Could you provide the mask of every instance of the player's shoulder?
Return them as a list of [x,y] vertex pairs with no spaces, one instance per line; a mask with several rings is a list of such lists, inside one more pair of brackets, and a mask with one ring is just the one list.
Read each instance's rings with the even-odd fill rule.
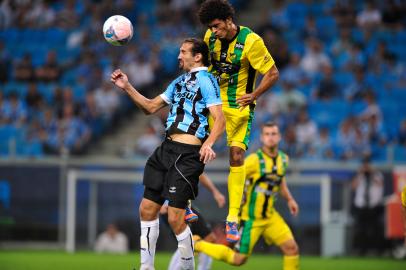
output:
[[280,150],[279,149],[278,153],[280,156],[282,160],[282,162],[290,163],[289,162],[289,158],[288,153],[287,155],[284,151]]
[[249,163],[250,162],[257,162],[259,159],[257,152],[254,152],[250,154],[246,157],[245,161]]
[[215,78],[211,73],[206,70],[202,70],[196,73],[196,77],[199,83],[202,84],[210,86],[213,86],[214,88],[218,88],[218,84],[216,79]]
[[258,40],[262,40],[261,36],[248,27],[244,26],[240,26],[240,35],[246,35],[246,43],[252,43]]

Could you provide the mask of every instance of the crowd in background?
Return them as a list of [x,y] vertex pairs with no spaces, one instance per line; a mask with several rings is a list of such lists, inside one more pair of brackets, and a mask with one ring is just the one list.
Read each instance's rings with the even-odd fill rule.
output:
[[[202,36],[204,28],[198,23],[195,15],[199,2],[194,0],[182,1],[173,0],[159,1],[80,1],[70,0],[63,2],[22,0],[18,1],[3,1],[0,6],[0,137],[16,139],[16,153],[23,155],[59,154],[65,151],[75,154],[83,154],[91,144],[114,128],[113,124],[126,116],[134,107],[129,100],[109,83],[109,75],[117,66],[126,71],[134,84],[147,96],[153,96],[165,87],[168,79],[178,72],[177,63],[178,47],[181,40],[188,36]],[[402,15],[406,10],[405,1],[353,1],[279,0],[271,2],[269,10],[260,11],[258,16],[262,16],[262,24],[254,30],[261,35],[275,60],[280,73],[279,83],[258,99],[249,150],[255,150],[259,145],[259,128],[261,123],[272,120],[280,125],[284,137],[280,148],[295,158],[306,160],[356,160],[369,153],[374,161],[388,161],[388,156],[400,160],[406,160],[406,115],[402,109],[406,96],[406,53],[402,46],[406,41],[406,20]],[[114,14],[121,14],[131,19],[134,25],[134,37],[129,45],[117,48],[104,41],[101,31],[104,20]],[[163,133],[161,117],[157,116],[145,129],[135,152],[140,155],[148,154],[160,141]],[[10,143],[0,139],[0,155],[9,155]],[[228,155],[224,138],[215,148],[220,155]],[[244,1],[231,1],[237,8],[237,15],[244,11]]]

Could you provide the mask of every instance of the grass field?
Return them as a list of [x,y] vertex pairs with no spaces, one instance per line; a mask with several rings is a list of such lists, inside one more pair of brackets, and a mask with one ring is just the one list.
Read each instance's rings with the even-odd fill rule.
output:
[[[88,252],[84,252],[73,254],[68,254],[63,252],[41,251],[0,251],[0,270],[100,270],[131,270],[138,269],[139,265],[139,258],[138,254],[134,253],[127,255],[101,255]],[[398,261],[387,258],[355,258],[349,257],[324,259],[317,257],[302,256],[301,261],[301,270],[390,270],[406,270],[406,261]],[[250,269],[261,270],[263,269],[282,270],[282,257],[277,256],[255,255],[249,259],[247,264],[239,268],[230,266],[221,262],[214,262],[212,270],[237,269],[242,269],[246,270]],[[170,253],[158,253],[156,259],[156,270],[166,270],[170,257]]]

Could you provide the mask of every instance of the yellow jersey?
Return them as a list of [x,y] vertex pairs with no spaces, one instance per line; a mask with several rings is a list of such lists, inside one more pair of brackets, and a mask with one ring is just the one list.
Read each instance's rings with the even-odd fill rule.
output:
[[277,156],[273,158],[265,154],[261,149],[254,153],[250,154],[245,160],[246,172],[246,180],[240,215],[242,220],[257,220],[269,218],[274,210],[273,206],[275,194],[279,192],[280,184],[284,181],[289,161],[288,155],[281,151],[279,151]]
[[213,32],[209,29],[206,33],[204,39],[209,48],[210,60],[211,64],[208,70],[218,79],[221,91],[221,98],[223,102],[223,107],[239,108],[235,100],[247,93],[253,92],[258,71],[264,75],[275,63],[272,57],[268,51],[261,37],[248,28],[243,26],[237,26],[237,35],[230,41],[223,41],[216,38]]
[[403,189],[401,196],[402,196],[402,203],[403,207],[405,207],[406,209],[406,185]]

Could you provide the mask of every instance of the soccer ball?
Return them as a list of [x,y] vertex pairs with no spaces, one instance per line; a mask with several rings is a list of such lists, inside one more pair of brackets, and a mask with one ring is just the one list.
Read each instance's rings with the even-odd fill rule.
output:
[[115,46],[121,46],[127,44],[131,39],[133,35],[133,27],[131,21],[127,18],[121,15],[113,15],[104,22],[103,29],[104,39],[105,37],[106,41]]

